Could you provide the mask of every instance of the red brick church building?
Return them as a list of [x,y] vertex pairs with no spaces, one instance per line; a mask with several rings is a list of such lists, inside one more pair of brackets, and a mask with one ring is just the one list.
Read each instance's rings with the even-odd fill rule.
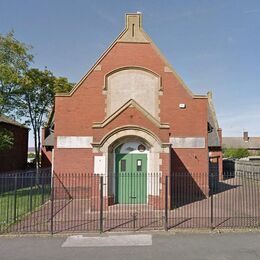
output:
[[[221,143],[221,130],[218,125],[210,94],[206,95],[194,95],[176,73],[172,67],[151,39],[144,31],[142,27],[142,14],[126,14],[126,24],[125,28],[105,52],[68,94],[58,94],[55,98],[55,109],[53,119],[51,123],[52,130],[44,132],[44,142],[43,157],[52,160],[54,172],[58,175],[66,173],[78,173],[109,176],[119,175],[124,172],[133,173],[140,172],[145,173],[159,173],[163,176],[179,173],[189,173],[206,196],[209,190],[209,182],[196,177],[196,173],[203,173],[208,176],[209,171],[214,168],[220,175],[222,170]],[[128,192],[123,189],[116,187],[116,181],[111,177],[107,184],[104,196],[109,198],[110,204],[117,203],[129,203],[121,193]],[[147,203],[151,196],[161,196],[161,183],[152,183],[158,188],[151,190],[148,178],[144,177],[145,193],[136,198],[139,203]]]

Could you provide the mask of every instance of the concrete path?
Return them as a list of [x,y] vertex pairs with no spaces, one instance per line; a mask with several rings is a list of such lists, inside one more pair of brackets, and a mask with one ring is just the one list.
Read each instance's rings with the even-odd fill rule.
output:
[[53,237],[49,236],[42,237],[38,236],[10,237],[0,237],[0,260],[36,260],[56,259],[54,260],[79,259],[104,259],[108,260],[131,259],[135,260],[140,259],[156,259],[207,260],[260,260],[260,232],[238,233],[227,233],[221,234],[213,233],[195,234],[191,233],[189,234],[181,233],[175,234],[170,232],[166,233],[158,233],[148,234],[129,234],[124,233],[118,234],[107,234],[100,236],[96,234],[79,236],[77,238],[58,236]]
[[106,236],[90,237],[86,237],[81,235],[68,237],[64,243],[63,242],[62,247],[115,247],[124,246],[128,247],[129,246],[147,246],[152,245],[152,235],[147,234],[143,235],[141,234],[139,235],[112,235]]

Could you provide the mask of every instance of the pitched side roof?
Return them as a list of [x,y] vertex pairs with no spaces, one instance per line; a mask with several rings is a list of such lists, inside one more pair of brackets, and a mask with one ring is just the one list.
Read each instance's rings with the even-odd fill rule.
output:
[[214,106],[212,99],[212,93],[210,92],[208,92],[208,105],[209,103],[208,110],[208,122],[210,125],[210,130],[208,134],[208,146],[211,147],[219,147],[220,145],[220,139],[218,133],[219,126]]
[[237,149],[241,148],[248,149],[260,149],[260,137],[249,137],[249,139],[248,141],[244,141],[243,137],[223,137],[222,139],[223,147],[228,148],[233,148]]
[[142,13],[132,13],[126,15],[126,27],[119,35],[91,68],[71,90],[70,93],[57,93],[56,96],[71,96],[89,75],[99,64],[102,60],[109,52],[113,48],[117,42],[121,42],[140,43],[145,44],[150,43],[158,54],[164,61],[167,66],[167,71],[172,72],[181,83],[188,93],[194,98],[208,98],[204,95],[194,95],[191,91],[186,85],[167,60],[156,45],[155,45],[151,39],[144,31],[142,27]]
[[0,123],[4,123],[16,126],[23,128],[29,129],[29,128],[22,124],[4,115],[0,115]]
[[54,132],[50,133],[50,136],[49,134],[43,142],[43,146],[52,146],[53,148],[54,144],[54,133],[52,133]]

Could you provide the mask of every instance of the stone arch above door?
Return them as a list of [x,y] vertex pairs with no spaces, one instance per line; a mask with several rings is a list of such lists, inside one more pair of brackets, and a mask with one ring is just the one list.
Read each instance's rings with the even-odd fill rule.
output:
[[149,148],[150,156],[151,159],[149,163],[149,172],[159,172],[161,163],[160,154],[163,153],[169,153],[169,146],[161,142],[159,138],[148,130],[143,128],[136,127],[128,128],[124,128],[114,130],[102,139],[100,143],[93,143],[93,152],[102,152],[106,159],[106,171],[108,174],[114,172],[113,152],[116,147],[125,140],[128,141],[132,139],[139,139],[143,141]]
[[169,144],[167,143],[162,143],[159,137],[149,130],[145,128],[137,126],[123,126],[118,128],[117,128],[110,132],[105,136],[103,137],[101,141],[96,143],[92,143],[93,148],[93,152],[106,152],[111,151],[112,144],[115,143],[122,138],[128,137],[129,136],[133,136],[141,138],[146,141],[149,145],[149,146],[153,147],[154,151],[161,153],[169,153]]
[[157,119],[159,119],[159,96],[161,93],[161,80],[160,76],[153,72],[147,69],[139,67],[124,67],[113,71],[106,75],[105,79],[105,83],[104,92],[107,96],[106,101],[106,113],[107,117],[112,114],[121,107],[127,102],[131,99],[135,100],[135,101]]

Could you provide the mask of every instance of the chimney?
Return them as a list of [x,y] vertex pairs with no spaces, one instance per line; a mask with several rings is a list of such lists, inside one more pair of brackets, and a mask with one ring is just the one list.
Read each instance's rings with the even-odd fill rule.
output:
[[243,140],[246,142],[250,141],[249,140],[248,131],[244,131],[243,134]]

